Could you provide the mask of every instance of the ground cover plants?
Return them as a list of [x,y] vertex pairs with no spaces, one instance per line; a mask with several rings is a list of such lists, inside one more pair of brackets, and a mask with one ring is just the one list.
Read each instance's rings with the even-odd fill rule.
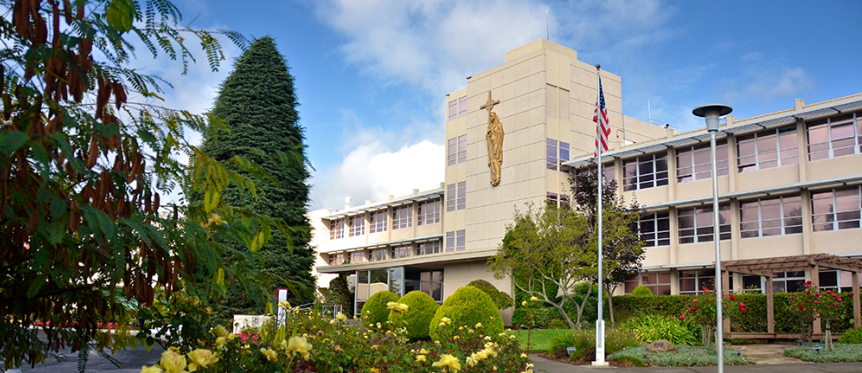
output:
[[[678,352],[668,352],[654,353],[646,351],[645,347],[627,347],[608,355],[607,360],[618,363],[622,365],[643,366],[665,366],[672,367],[705,366],[717,365],[717,357],[714,347],[697,347],[681,345],[677,347]],[[735,354],[733,348],[725,348],[724,353],[724,365],[743,365],[747,364],[744,358]]]
[[788,348],[784,350],[784,356],[796,358],[804,361],[824,363],[829,362],[862,362],[862,347],[858,344],[845,344],[833,343],[834,350],[828,352],[826,349],[818,350],[808,346],[796,346]]

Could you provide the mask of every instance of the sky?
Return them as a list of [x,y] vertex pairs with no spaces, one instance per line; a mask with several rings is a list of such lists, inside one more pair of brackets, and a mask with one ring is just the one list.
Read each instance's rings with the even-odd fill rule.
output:
[[[862,49],[857,42],[862,34],[862,1],[656,1],[586,0],[560,1],[509,0],[488,1],[324,0],[274,1],[174,0],[183,15],[182,24],[202,29],[230,29],[251,38],[273,36],[293,75],[312,173],[310,209],[343,209],[345,197],[351,197],[353,205],[438,187],[444,178],[445,94],[466,86],[466,77],[504,63],[505,52],[542,37],[578,51],[579,60],[622,76],[623,114],[642,120],[656,119],[684,131],[703,127],[702,119],[692,116],[692,108],[712,102],[732,105],[737,120],[793,107],[796,97],[812,103],[862,92]],[[140,50],[137,62],[142,70],[162,77],[175,85],[165,96],[165,106],[201,113],[209,110],[236,57],[243,51],[222,39],[226,59],[218,72],[211,72],[202,53],[197,52],[198,60],[184,76],[180,64],[161,55],[155,59]]]

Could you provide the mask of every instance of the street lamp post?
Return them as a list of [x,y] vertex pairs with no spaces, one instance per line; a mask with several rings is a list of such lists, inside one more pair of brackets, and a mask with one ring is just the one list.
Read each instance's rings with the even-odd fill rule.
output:
[[696,116],[705,118],[707,129],[710,135],[710,139],[713,197],[713,238],[715,249],[715,275],[716,309],[717,324],[716,327],[716,339],[717,361],[718,373],[723,373],[723,337],[722,282],[720,242],[719,225],[719,209],[717,176],[716,153],[716,136],[719,125],[719,117],[726,115],[732,112],[732,108],[728,106],[719,104],[712,104],[698,107],[694,109],[692,113]]

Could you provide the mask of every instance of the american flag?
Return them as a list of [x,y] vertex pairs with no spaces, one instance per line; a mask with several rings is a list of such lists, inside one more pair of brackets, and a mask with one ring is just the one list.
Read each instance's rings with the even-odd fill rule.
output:
[[593,121],[597,124],[596,149],[593,156],[595,156],[608,150],[608,137],[611,133],[603,91],[600,76],[599,77],[599,92],[594,114]]

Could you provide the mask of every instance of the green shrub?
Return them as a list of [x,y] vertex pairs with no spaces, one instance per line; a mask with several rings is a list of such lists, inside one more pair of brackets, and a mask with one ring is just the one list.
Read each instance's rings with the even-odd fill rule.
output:
[[[621,360],[626,361],[632,361],[632,359],[638,359],[652,366],[666,366],[677,367],[700,366],[709,366],[717,364],[717,357],[714,347],[700,347],[686,346],[682,345],[677,347],[678,352],[650,353],[644,347],[626,348],[608,355],[607,360],[618,362]],[[744,358],[735,354],[733,348],[725,348],[724,353],[724,365],[746,365],[747,363]]]
[[828,351],[824,350],[818,351],[806,346],[798,346],[790,347],[784,350],[784,356],[796,358],[804,361],[824,363],[831,362],[862,362],[862,348],[856,344],[842,344],[836,343],[834,346],[834,351]]
[[387,303],[391,302],[395,302],[399,299],[395,294],[389,291],[381,291],[372,295],[363,306],[361,310],[362,323],[370,328],[379,322],[386,329],[388,324],[387,322],[390,311],[387,307]]
[[[587,361],[585,359],[590,357],[588,351],[595,348],[595,331],[592,329],[582,329],[574,332],[564,333],[558,336],[553,340],[551,352],[560,355],[564,353],[567,347],[576,347],[575,353],[570,356],[570,361]],[[605,350],[607,355],[621,350],[627,347],[636,347],[641,345],[635,339],[633,334],[629,331],[618,328],[606,329],[605,344]]]
[[841,336],[837,341],[837,343],[848,344],[862,344],[862,327],[844,332]]
[[685,345],[692,345],[697,341],[694,335],[682,321],[678,319],[656,314],[651,314],[631,319],[617,327],[626,330],[631,330],[639,342],[648,343],[663,339],[670,341],[674,345],[684,344]]
[[470,286],[466,286],[456,290],[453,294],[446,299],[442,306],[438,308],[429,324],[430,337],[436,340],[440,329],[439,325],[441,318],[446,317],[451,320],[451,327],[463,326],[467,328],[475,328],[477,324],[481,323],[482,327],[479,333],[486,335],[496,335],[505,330],[501,314],[489,296],[477,288]]
[[614,361],[621,366],[626,367],[645,367],[645,361],[639,357],[632,355],[622,355],[617,357],[616,357]]
[[563,320],[558,318],[554,319],[553,319],[547,324],[546,328],[549,329],[568,329],[569,325]]
[[499,290],[492,284],[484,280],[474,280],[466,286],[473,286],[487,294],[495,304],[498,309],[500,310],[512,307],[514,304],[512,297],[508,294]]
[[413,340],[424,340],[429,338],[429,324],[436,311],[439,306],[436,301],[427,294],[420,291],[413,291],[400,298],[396,302],[405,304],[409,307],[407,312],[401,318],[395,312],[390,312],[388,319],[391,323],[395,323],[399,321],[406,321],[407,337]]
[[632,291],[631,296],[634,297],[650,297],[654,295],[650,289],[643,285],[639,285]]
[[[548,307],[544,307],[542,308],[536,308],[532,309],[534,319],[534,323],[533,327],[541,327],[549,324],[553,318],[561,316],[556,309]],[[530,327],[529,322],[528,308],[519,307],[514,310],[511,322],[512,326],[520,328],[526,328]]]

